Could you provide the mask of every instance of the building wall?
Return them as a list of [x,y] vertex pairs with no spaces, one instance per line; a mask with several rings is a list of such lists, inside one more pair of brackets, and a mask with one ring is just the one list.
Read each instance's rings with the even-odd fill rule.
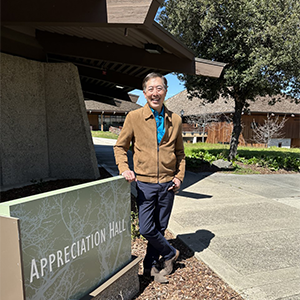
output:
[[77,69],[73,64],[51,64],[37,62],[1,53],[1,95],[0,110],[1,114],[0,123],[0,182],[1,188],[12,186],[29,184],[31,181],[50,178],[76,178],[97,179],[99,175],[95,153],[93,146]]
[[292,137],[291,143],[291,147],[294,148],[300,148],[300,138],[295,139],[293,138]]
[[[111,127],[114,127],[119,128],[123,126],[125,119],[126,115],[123,113],[114,113],[116,114],[107,113],[103,114],[95,112],[87,112],[88,119],[90,128],[92,128],[92,130],[96,130],[109,131]],[[101,119],[103,123],[101,125]]]
[[[223,122],[216,122],[211,125],[208,129],[208,136],[206,142],[209,143],[216,143],[229,144],[230,142],[232,130],[232,125],[231,123]],[[241,145],[243,141],[243,140],[241,136],[239,141]]]
[[[251,122],[256,122],[259,124],[263,124],[265,119],[267,118],[266,114],[257,114],[253,115],[242,115],[242,124],[243,128],[240,136],[239,143],[241,145],[251,146],[258,147],[263,147],[263,144],[257,144],[253,139],[253,131],[251,127]],[[232,124],[225,122],[218,122],[208,129],[208,137],[206,142],[211,143],[229,143],[230,141],[232,130]],[[291,139],[291,148],[300,147],[300,117],[298,116],[293,117],[289,116],[285,116],[287,120],[283,129],[283,138],[287,138]],[[284,116],[283,115],[278,118],[280,122]]]
[[90,128],[92,128],[92,130],[99,130],[99,118],[98,114],[92,114],[88,113],[88,119]]
[[[286,120],[286,122],[282,131],[282,138],[286,138],[291,139],[291,147],[297,147],[298,144],[299,146],[300,130],[300,121],[299,117],[297,117],[285,116]],[[251,128],[251,122],[255,122],[262,125],[267,118],[267,114],[256,114],[254,115],[248,115],[242,116],[243,131],[242,133],[246,143],[254,143],[253,140],[253,131]],[[278,121],[281,122],[284,117],[284,115],[280,115]],[[273,117],[276,118],[276,115]]]

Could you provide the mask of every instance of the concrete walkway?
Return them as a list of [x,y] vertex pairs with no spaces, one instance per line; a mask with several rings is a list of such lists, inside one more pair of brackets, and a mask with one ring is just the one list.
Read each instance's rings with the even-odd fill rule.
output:
[[[175,202],[169,226],[169,230],[193,250],[197,258],[203,261],[246,300],[300,300],[300,175],[238,175],[219,173],[212,174],[206,173],[197,174],[187,171],[181,192],[175,196]],[[117,175],[117,171],[114,161],[112,146],[115,141],[106,141],[102,139],[94,139],[95,147],[99,164],[111,170],[113,175]]]

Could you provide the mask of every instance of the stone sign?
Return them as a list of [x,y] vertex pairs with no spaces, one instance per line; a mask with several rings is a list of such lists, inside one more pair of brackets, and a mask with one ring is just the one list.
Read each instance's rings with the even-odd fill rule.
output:
[[122,176],[96,181],[3,203],[0,204],[0,215],[19,219],[22,262],[26,300],[54,300],[79,299],[97,287],[131,261],[130,202],[130,186]]

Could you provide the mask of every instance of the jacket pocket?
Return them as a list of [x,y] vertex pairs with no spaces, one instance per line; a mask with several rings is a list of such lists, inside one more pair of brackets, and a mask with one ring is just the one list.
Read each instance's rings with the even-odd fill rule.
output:
[[143,151],[136,147],[135,149],[134,160],[134,168],[136,173],[139,174],[149,176],[156,176],[157,172],[157,161],[153,153],[148,150],[149,151]]
[[174,152],[172,151],[161,151],[160,161],[162,169],[160,171],[169,175],[173,175],[176,170],[176,156]]

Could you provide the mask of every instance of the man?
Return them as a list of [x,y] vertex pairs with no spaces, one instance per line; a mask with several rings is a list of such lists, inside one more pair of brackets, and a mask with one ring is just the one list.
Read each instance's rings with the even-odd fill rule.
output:
[[[168,225],[174,199],[174,194],[180,187],[184,177],[185,169],[185,159],[182,135],[182,125],[181,118],[167,109],[163,104],[167,91],[167,79],[159,73],[149,73],[143,81],[143,93],[147,101],[145,106],[128,114],[114,149],[115,158],[120,172],[128,182],[136,181],[137,189],[137,202],[139,218],[140,233],[148,240],[147,251],[143,264],[145,276],[154,276],[154,281],[167,283],[166,275],[172,273],[174,264],[179,255],[179,251],[172,247],[164,237],[164,233]],[[134,171],[129,169],[127,154],[131,141],[133,155]],[[159,262],[162,267],[157,267]]]

